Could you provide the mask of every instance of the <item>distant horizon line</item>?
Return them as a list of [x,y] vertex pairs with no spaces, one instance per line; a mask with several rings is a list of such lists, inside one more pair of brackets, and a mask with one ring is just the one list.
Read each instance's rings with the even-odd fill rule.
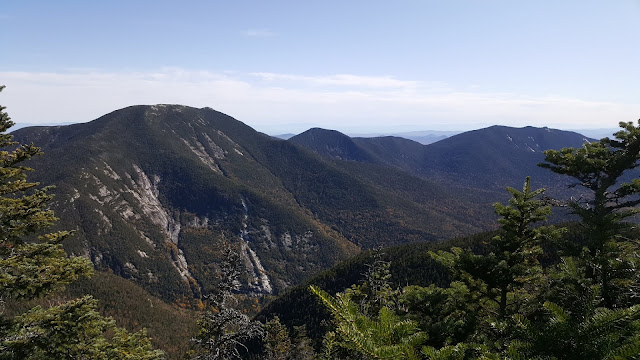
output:
[[[605,127],[593,128],[561,128],[542,126],[543,127],[527,125],[521,127],[497,124],[463,130],[442,130],[430,129],[399,131],[345,131],[319,126],[311,126],[305,130],[299,132],[273,131],[266,132],[247,124],[255,130],[274,137],[293,136],[303,133],[311,129],[318,128],[337,131],[351,137],[365,137],[396,136],[409,135],[418,137],[431,135],[442,136],[451,136],[466,132],[488,128],[494,126],[502,126],[516,128],[534,127],[535,128],[547,128],[559,130],[576,132],[586,136],[597,138],[598,137],[611,136],[620,128],[609,128]],[[63,126],[86,123],[93,121],[93,120],[82,122],[63,122],[31,123],[14,121],[15,125],[11,128],[11,132],[23,128],[35,126]],[[598,134],[596,137],[592,134]]]

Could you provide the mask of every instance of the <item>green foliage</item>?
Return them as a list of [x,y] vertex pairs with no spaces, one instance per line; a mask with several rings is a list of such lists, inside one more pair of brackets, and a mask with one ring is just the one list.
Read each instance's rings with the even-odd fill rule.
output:
[[45,241],[38,243],[11,244],[4,240],[0,246],[6,246],[12,249],[4,256],[0,257],[0,297],[7,299],[30,299],[43,296],[75,280],[81,275],[88,275],[92,272],[85,258],[67,257],[60,243],[68,233],[61,232],[53,234],[48,234],[42,237]]
[[577,200],[571,199],[567,203],[574,213],[578,215],[590,233],[590,239],[581,258],[586,277],[593,279],[599,284],[602,297],[600,305],[608,308],[631,304],[629,290],[637,287],[634,277],[634,271],[640,249],[637,241],[629,241],[621,236],[621,231],[634,225],[626,220],[639,212],[636,207],[640,202],[640,179],[628,179],[627,173],[640,165],[640,121],[637,127],[630,122],[620,122],[621,130],[615,134],[615,139],[604,138],[597,142],[587,143],[581,148],[565,148],[559,151],[549,150],[545,152],[545,162],[538,165],[554,172],[572,177],[576,182],[571,186],[580,186],[589,192]]
[[294,327],[292,342],[293,347],[290,356],[290,360],[312,360],[317,358],[317,355],[314,350],[311,344],[311,340],[307,337],[306,327],[303,325]]
[[[461,283],[453,283],[449,289],[438,292],[433,289],[424,290],[410,289],[408,297],[410,304],[416,307],[415,297],[420,295],[436,302],[438,308],[436,324],[442,324],[438,330],[454,336],[445,340],[445,344],[453,340],[462,341],[491,342],[499,352],[504,348],[508,339],[513,333],[513,324],[511,320],[514,315],[526,316],[537,310],[536,297],[541,294],[544,283],[541,266],[538,259],[542,252],[541,242],[556,240],[562,235],[562,231],[551,227],[532,227],[535,223],[544,221],[551,212],[549,206],[537,199],[543,193],[543,189],[532,191],[528,177],[520,191],[508,187],[512,197],[507,205],[495,204],[496,212],[500,217],[501,232],[486,243],[485,253],[475,254],[469,249],[452,248],[450,252],[443,251],[432,253],[433,257],[451,270],[454,279]],[[472,320],[463,327],[458,326],[470,318],[476,318],[481,320]],[[459,306],[451,308],[446,307],[452,302]],[[468,327],[474,323],[477,328]],[[447,296],[461,297],[452,299]]]
[[[314,286],[309,287],[319,297],[334,319],[335,329],[324,337],[324,358],[377,358],[387,349],[399,358],[422,357],[433,359],[640,359],[640,307],[638,303],[640,286],[640,244],[638,232],[629,218],[639,212],[635,206],[640,204],[640,180],[629,178],[627,172],[640,164],[640,126],[622,123],[623,130],[616,134],[617,140],[604,139],[577,149],[547,152],[547,167],[556,172],[574,177],[590,193],[566,203],[581,219],[580,227],[572,226],[571,231],[540,225],[551,213],[548,200],[540,198],[544,190],[532,190],[528,177],[521,191],[508,188],[512,196],[508,205],[495,204],[495,211],[500,217],[500,230],[493,236],[479,237],[465,247],[455,245],[446,251],[429,251],[430,256],[449,270],[452,281],[436,285],[408,286],[398,293],[386,285],[394,266],[382,261],[375,271],[367,272],[368,282],[356,285],[334,297]],[[401,353],[410,342],[409,349],[416,350],[420,343],[424,345],[419,353]],[[391,335],[396,324],[401,324],[398,337]],[[421,340],[411,343],[414,334],[420,334]],[[396,255],[395,259],[405,262],[406,257]],[[429,272],[433,282],[437,272]],[[351,265],[351,276],[357,267]],[[568,236],[572,241],[559,241]],[[372,286],[378,280],[382,286]]]
[[336,347],[356,352],[365,358],[372,359],[419,359],[417,348],[426,340],[425,334],[418,329],[416,322],[400,318],[393,310],[385,306],[381,307],[376,317],[370,317],[360,311],[358,305],[351,300],[352,292],[347,292],[334,297],[314,286],[310,286],[310,291],[320,298],[332,313],[336,326],[337,340],[331,340],[327,347]]
[[[7,359],[66,359],[70,360],[81,359],[90,359],[153,360],[161,358],[163,353],[158,350],[153,350],[151,344],[144,331],[131,334],[123,329],[116,327],[113,320],[102,316],[96,311],[97,301],[89,297],[85,297],[49,308],[36,307],[15,319],[9,336],[5,337],[0,345],[0,358]],[[106,332],[112,332],[110,338],[103,336]]]
[[364,280],[361,284],[352,286],[348,291],[352,300],[359,305],[360,312],[368,316],[375,316],[384,307],[396,308],[397,304],[398,291],[393,289],[390,284],[391,276],[390,267],[391,263],[382,259],[382,255],[378,249],[374,255],[372,264],[367,264],[367,270],[364,275]]
[[[70,233],[62,231],[41,235],[40,242],[25,242],[26,238],[50,226],[57,220],[53,212],[48,207],[53,195],[47,194],[51,187],[36,188],[40,184],[26,181],[26,173],[33,170],[21,163],[43,153],[32,144],[18,145],[6,131],[14,124],[5,111],[5,106],[0,106],[0,299],[28,299],[45,295],[75,280],[80,276],[90,274],[91,266],[85,259],[74,257],[67,257],[60,244]],[[18,146],[13,151],[7,149]],[[0,92],[5,87],[1,85]]]
[[[38,188],[39,184],[26,181],[26,173],[32,170],[21,163],[43,153],[33,145],[20,145],[12,141],[12,136],[4,133],[14,124],[0,105],[0,178],[0,300],[29,300],[44,296],[84,275],[90,274],[92,269],[90,262],[83,258],[67,256],[60,244],[70,232],[60,231],[37,236],[57,220],[48,205],[52,197],[48,192],[49,187]],[[96,301],[88,297],[46,308],[36,307],[21,315],[11,318],[5,318],[4,313],[0,313],[0,359],[100,359],[155,360],[163,356],[162,352],[152,349],[149,340],[143,332],[132,334],[115,327],[113,320],[105,318],[96,311]]]
[[265,324],[265,336],[264,340],[265,350],[265,359],[272,360],[286,360],[291,350],[292,346],[288,331],[286,327],[282,325],[278,317],[275,317]]
[[[165,350],[167,359],[182,359],[187,350],[191,347],[190,339],[196,335],[198,330],[196,322],[199,314],[194,310],[181,308],[174,304],[168,304],[143,289],[131,281],[112,274],[97,271],[91,278],[83,278],[69,285],[64,294],[65,298],[75,298],[88,294],[99,300],[98,309],[100,313],[113,318],[119,326],[135,332],[145,328],[155,348]],[[41,300],[36,303],[45,303]]]
[[246,343],[252,339],[264,337],[264,328],[260,322],[251,320],[240,311],[230,306],[229,302],[234,300],[232,292],[237,289],[241,263],[239,255],[235,250],[228,246],[221,268],[220,279],[218,290],[206,297],[207,304],[214,309],[204,313],[199,321],[200,331],[197,337],[193,339],[197,349],[195,359],[213,360],[242,358],[241,353],[242,349],[246,350]]
[[[454,345],[449,345],[436,349],[435,347],[427,346],[422,349],[422,353],[427,359],[434,360],[462,360],[471,359],[494,360],[501,359],[498,355],[489,351],[486,345],[475,343],[459,343]],[[509,359],[522,359],[517,356],[510,356]]]
[[[385,248],[383,252],[365,251],[312,278],[308,282],[292,288],[268,304],[258,316],[261,321],[266,321],[274,316],[279,316],[280,320],[290,328],[299,325],[306,325],[309,336],[313,341],[314,348],[318,349],[322,348],[322,340],[325,334],[329,330],[330,314],[324,306],[318,306],[317,297],[307,290],[309,285],[314,285],[332,294],[343,291],[351,286],[362,281],[362,276],[370,271],[372,264],[379,260],[390,262],[389,271],[391,275],[390,282],[396,284],[410,284],[422,286],[433,284],[443,287],[449,286],[450,276],[446,268],[432,259],[428,252],[449,249],[453,246],[477,249],[481,248],[481,243],[490,239],[495,233],[491,232],[479,234],[465,238],[461,238],[440,242],[426,242]],[[413,320],[420,321],[419,317]]]
[[309,360],[316,359],[317,356],[312,347],[310,339],[306,335],[306,330],[304,326],[294,327],[293,336],[291,336],[286,326],[281,323],[279,318],[276,316],[264,324],[265,335],[263,341],[264,352],[262,358],[269,360]]
[[471,291],[463,282],[456,281],[451,283],[449,287],[443,288],[434,285],[426,286],[409,286],[404,288],[400,297],[400,305],[406,312],[408,318],[417,322],[420,328],[429,335],[429,345],[438,348],[453,344],[458,344],[468,339],[476,330],[482,320],[481,313],[481,303],[480,294]]
[[543,305],[546,312],[544,320],[536,323],[521,317],[517,318],[519,326],[518,332],[523,340],[511,343],[509,352],[518,354],[524,358],[536,357],[541,358],[570,359],[636,359],[640,354],[640,306],[616,309],[597,308],[586,318],[579,316],[551,302],[547,302]]

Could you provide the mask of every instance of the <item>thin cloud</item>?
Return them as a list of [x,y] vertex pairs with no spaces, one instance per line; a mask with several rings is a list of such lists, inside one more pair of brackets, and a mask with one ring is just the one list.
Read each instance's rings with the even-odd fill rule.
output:
[[[148,72],[103,72],[94,70],[62,73],[0,72],[0,78],[7,88],[0,96],[0,103],[6,106],[14,121],[22,123],[82,122],[91,120],[119,108],[139,104],[173,103],[199,107],[210,107],[228,114],[261,131],[272,133],[296,132],[307,130],[308,124],[348,132],[394,131],[401,127],[408,130],[466,130],[496,124],[515,126],[546,126],[558,128],[590,128],[615,127],[618,121],[634,121],[640,112],[640,104],[588,101],[577,98],[556,96],[528,96],[521,94],[484,92],[466,86],[463,90],[452,89],[447,84],[398,79],[386,76],[335,75],[309,76],[290,74],[193,71],[179,68],[165,68]],[[301,124],[294,129],[291,124]]]
[[309,85],[320,86],[364,87],[365,88],[413,88],[417,87],[419,83],[415,81],[398,80],[390,76],[364,76],[345,74],[341,74],[322,76],[306,76],[290,74],[283,74],[263,72],[258,72],[249,74],[265,81],[276,82],[295,82]]

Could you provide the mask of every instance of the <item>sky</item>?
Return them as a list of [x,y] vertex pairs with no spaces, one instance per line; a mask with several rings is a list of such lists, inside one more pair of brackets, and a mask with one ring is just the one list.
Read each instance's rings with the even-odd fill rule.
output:
[[323,1],[170,1],[166,0],[54,1],[6,0],[0,8],[0,85],[7,85],[0,98],[14,122],[36,124],[85,122],[130,105],[168,103],[214,108],[268,134],[298,133],[314,126],[350,133],[397,132],[423,130],[470,130],[497,124],[520,127],[530,125],[566,129],[615,128],[620,121],[635,121],[640,118],[640,0],[520,1],[467,0]]

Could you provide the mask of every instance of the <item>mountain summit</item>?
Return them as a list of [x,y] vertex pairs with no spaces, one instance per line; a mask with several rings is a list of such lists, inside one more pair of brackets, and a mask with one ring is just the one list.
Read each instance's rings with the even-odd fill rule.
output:
[[[179,105],[153,105],[123,108],[88,123],[65,126],[23,128],[13,133],[17,141],[42,146],[45,156],[33,160],[35,180],[57,186],[54,210],[61,219],[61,228],[77,230],[66,246],[69,252],[89,257],[98,269],[110,271],[132,281],[167,300],[189,299],[196,300],[216,287],[223,247],[230,244],[238,249],[244,262],[241,292],[256,295],[276,294],[362,249],[413,242],[440,240],[484,230],[493,216],[491,204],[504,196],[504,185],[518,186],[526,175],[538,176],[540,170],[535,166],[546,147],[580,146],[583,136],[549,129],[494,127],[454,136],[427,146],[398,137],[352,138],[332,130],[312,129],[287,141],[269,137],[226,115],[209,108],[198,109]],[[542,170],[540,180],[551,181],[552,177]]]
[[[358,172],[327,160],[293,143],[267,136],[226,115],[208,108],[199,109],[177,105],[154,105],[123,108],[87,123],[64,126],[23,128],[14,133],[16,140],[41,146],[46,155],[32,161],[36,181],[57,186],[55,208],[63,228],[77,230],[66,246],[68,251],[88,257],[98,269],[107,270],[131,280],[167,300],[194,299],[215,288],[222,249],[229,243],[239,249],[243,259],[242,291],[249,294],[276,294],[364,248],[408,242],[436,240],[474,232],[479,228],[466,218],[468,213],[454,207],[474,209],[429,181],[378,163]],[[362,151],[345,157],[364,162],[370,152]],[[346,142],[335,145],[354,147],[349,138],[341,138]],[[447,203],[450,207],[437,208],[437,203]],[[326,131],[317,130],[315,136]]]
[[89,257],[98,269],[110,270],[172,300],[209,291],[215,284],[221,248],[228,242],[236,244],[242,254],[246,270],[243,292],[273,294],[357,251],[357,247],[338,233],[312,218],[278,176],[288,172],[287,160],[294,169],[297,162],[312,163],[320,161],[293,146],[255,131],[237,120],[208,108],[198,109],[176,105],[131,106],[112,112],[92,122],[67,126],[25,128],[15,132],[15,138],[22,142],[32,142],[42,147],[46,155],[33,162],[38,180],[57,185],[56,210],[63,227],[78,230],[67,246],[69,251]]

